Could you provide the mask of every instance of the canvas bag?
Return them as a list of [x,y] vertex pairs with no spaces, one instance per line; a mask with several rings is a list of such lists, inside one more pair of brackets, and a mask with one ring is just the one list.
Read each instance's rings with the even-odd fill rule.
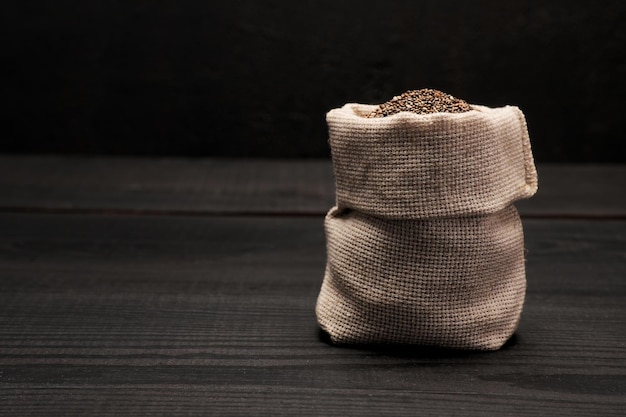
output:
[[537,179],[524,114],[516,107],[491,108],[473,105],[472,111],[461,113],[438,113],[421,115],[405,112],[381,118],[364,118],[377,106],[348,104],[328,113],[329,138],[335,174],[337,203],[326,216],[327,262],[324,279],[316,307],[317,321],[335,343],[392,343],[415,344],[464,349],[494,350],[500,348],[517,328],[524,300],[526,284],[522,224],[513,202],[533,195],[537,189]]

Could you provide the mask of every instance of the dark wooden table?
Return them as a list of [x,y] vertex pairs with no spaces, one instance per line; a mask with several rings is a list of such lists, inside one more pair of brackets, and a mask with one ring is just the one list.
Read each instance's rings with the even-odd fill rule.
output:
[[270,161],[38,157],[0,156],[0,415],[15,416],[133,415],[428,416],[626,416],[626,166],[539,165],[540,191],[534,199],[517,204],[523,216],[526,237],[528,292],[521,324],[513,340],[500,351],[489,353],[440,351],[428,349],[339,348],[328,344],[317,329],[313,308],[323,275],[325,256],[322,216],[333,203],[332,167],[328,161]]

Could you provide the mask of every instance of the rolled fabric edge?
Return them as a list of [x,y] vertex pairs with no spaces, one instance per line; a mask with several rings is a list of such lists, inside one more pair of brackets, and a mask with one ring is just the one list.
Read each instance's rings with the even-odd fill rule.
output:
[[446,113],[420,114],[404,112],[381,118],[366,118],[367,114],[377,106],[352,103],[327,112],[330,144],[336,183],[337,205],[341,208],[351,208],[371,215],[395,219],[418,219],[483,214],[497,212],[513,202],[533,195],[537,189],[537,175],[532,154],[526,121],[520,109],[514,106],[495,108],[473,105],[471,111],[462,113]]

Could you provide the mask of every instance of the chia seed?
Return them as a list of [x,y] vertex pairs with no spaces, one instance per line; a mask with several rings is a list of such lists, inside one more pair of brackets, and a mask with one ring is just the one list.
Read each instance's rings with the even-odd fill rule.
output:
[[425,114],[442,112],[449,113],[460,113],[472,110],[468,103],[449,94],[433,89],[408,90],[407,91],[378,106],[374,111],[364,116],[368,118],[377,118],[384,117],[403,112],[411,112],[419,114]]

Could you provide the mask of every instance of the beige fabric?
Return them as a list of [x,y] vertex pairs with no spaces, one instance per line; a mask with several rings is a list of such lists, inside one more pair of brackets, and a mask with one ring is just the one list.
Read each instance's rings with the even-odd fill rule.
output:
[[512,202],[535,194],[537,182],[524,115],[515,107],[494,109],[478,106],[468,113],[421,115],[403,113],[380,119],[363,118],[374,106],[350,104],[327,114],[337,189],[337,206],[330,210],[325,220],[327,244],[327,267],[316,308],[319,323],[335,343],[398,343],[431,345],[453,348],[491,350],[500,348],[514,332],[520,319],[526,286],[522,225]]
[[427,220],[386,220],[355,211],[341,211],[334,207],[326,217],[325,226],[327,235],[328,261],[325,279],[317,304],[318,321],[336,343],[396,343],[419,344],[471,349],[497,349],[510,337],[517,326],[524,298],[525,284],[523,237],[520,219],[514,207],[509,206],[500,212],[482,216]]
[[410,219],[491,213],[501,210],[513,201],[532,196],[537,191],[537,179],[524,115],[517,107],[509,106],[494,109],[474,105],[472,111],[461,113],[440,113],[421,115],[405,112],[382,118],[363,118],[363,114],[371,112],[376,106],[357,104],[347,104],[341,108],[332,110],[326,115],[336,183],[337,205],[388,218]]

